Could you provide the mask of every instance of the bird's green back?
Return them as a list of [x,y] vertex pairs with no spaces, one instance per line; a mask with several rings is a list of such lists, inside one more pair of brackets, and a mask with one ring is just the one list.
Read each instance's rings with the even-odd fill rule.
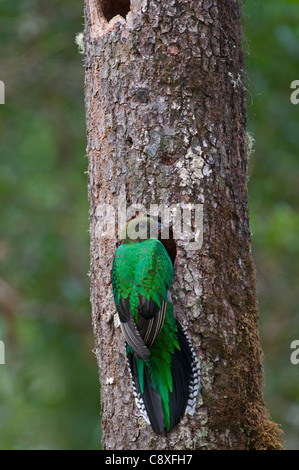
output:
[[124,298],[130,297],[130,306],[133,317],[137,320],[138,295],[144,296],[148,301],[151,297],[160,308],[161,306],[161,297],[167,302],[167,289],[170,289],[173,278],[173,267],[168,254],[161,242],[157,239],[150,239],[137,243],[130,243],[122,244],[117,250],[114,261],[112,272],[112,285],[116,306],[118,306],[120,295]]
[[[140,388],[143,389],[143,377],[144,367],[148,367],[153,386],[160,395],[164,416],[166,429],[169,429],[169,394],[172,390],[171,358],[176,348],[180,349],[176,335],[177,327],[173,312],[173,306],[168,297],[167,291],[170,291],[173,278],[173,267],[169,256],[162,243],[157,239],[150,239],[135,243],[125,243],[119,246],[115,255],[112,272],[112,284],[115,303],[117,308],[121,297],[130,299],[130,309],[136,323],[138,326],[138,308],[139,296],[143,296],[148,300],[152,299],[161,308],[161,297],[167,304],[166,314],[162,330],[150,349],[150,355],[147,361],[136,358]],[[128,344],[126,352],[134,352]]]

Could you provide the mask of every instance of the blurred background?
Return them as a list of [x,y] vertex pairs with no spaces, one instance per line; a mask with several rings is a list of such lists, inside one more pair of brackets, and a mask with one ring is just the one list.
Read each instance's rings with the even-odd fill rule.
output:
[[[0,78],[5,84],[5,105],[0,106],[0,336],[6,347],[6,365],[0,365],[0,449],[98,449],[100,445],[100,411],[98,378],[90,316],[89,291],[89,253],[86,140],[83,86],[84,77],[83,58],[75,44],[75,35],[83,30],[83,0],[26,0],[18,1],[0,0]],[[299,105],[290,104],[291,82],[299,78],[299,1],[264,0],[260,2],[251,0],[244,3],[243,30],[247,73],[248,129],[255,142],[249,165],[249,198],[253,239],[253,254],[257,270],[260,312],[260,334],[264,353],[265,383],[264,396],[272,418],[281,425],[285,433],[287,449],[299,449],[299,365],[292,365],[290,359],[292,341],[299,338],[299,131],[298,127]]]
[[265,384],[264,393],[265,400],[273,420],[280,424],[285,433],[286,445],[287,449],[299,449],[299,365],[293,365],[290,360],[290,345],[293,340],[299,340],[299,106],[291,103],[290,96],[293,91],[290,87],[292,81],[299,80],[299,0],[264,0],[260,2],[247,0],[244,4],[243,15],[244,50],[246,59],[247,81],[248,130],[255,140],[254,151],[250,158],[248,184],[253,257],[256,265],[260,318],[260,334],[264,357]]

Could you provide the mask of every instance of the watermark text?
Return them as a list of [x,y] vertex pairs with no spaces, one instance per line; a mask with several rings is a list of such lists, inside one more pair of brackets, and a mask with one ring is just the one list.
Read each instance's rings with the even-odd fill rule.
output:
[[299,102],[299,80],[295,80],[291,83],[290,88],[292,89],[296,89],[291,93],[290,98],[292,104],[297,105]]
[[0,80],[0,104],[5,104],[5,87],[4,82]]
[[290,346],[291,349],[295,349],[294,350],[291,354],[290,359],[292,364],[295,365],[299,364],[299,340],[293,340]]
[[[125,195],[118,196],[118,207],[116,208],[111,204],[104,203],[98,205],[96,211],[97,219],[96,232],[99,239],[113,239],[117,238],[121,239],[125,238],[123,230],[127,222],[136,217],[136,214],[143,214],[155,219],[159,218],[162,228],[160,236],[162,240],[166,240],[170,238],[170,229],[171,235],[175,240],[181,240],[187,250],[198,250],[202,247],[203,239],[203,204],[182,203],[172,204],[168,206],[165,204],[150,204],[148,208],[141,204],[133,204],[127,207]],[[129,238],[135,239],[139,236],[137,226],[135,231],[131,231],[135,234]]]
[[4,342],[0,340],[0,365],[6,364],[5,363],[5,347]]

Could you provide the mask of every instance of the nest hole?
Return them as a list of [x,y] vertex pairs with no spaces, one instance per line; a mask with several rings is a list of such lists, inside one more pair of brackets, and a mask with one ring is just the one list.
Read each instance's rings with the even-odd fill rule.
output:
[[[174,240],[173,230],[171,226],[167,228],[163,229],[163,225],[159,233],[158,238],[161,242],[166,250],[171,260],[173,265],[174,265],[177,254],[177,245],[175,239]],[[152,217],[155,218],[160,222],[161,222],[161,217],[160,216],[156,217]],[[147,214],[148,217],[151,217],[151,214]],[[163,233],[164,231],[164,235],[163,237]]]
[[130,0],[103,0],[101,3],[103,15],[108,22],[114,17],[118,15],[120,15],[124,18],[126,18],[126,15],[129,13],[130,9]]
[[173,231],[171,227],[169,229],[169,237],[165,239],[162,238],[160,234],[159,239],[163,245],[167,252],[171,260],[173,265],[174,265],[177,254],[177,246],[175,241],[173,237]]

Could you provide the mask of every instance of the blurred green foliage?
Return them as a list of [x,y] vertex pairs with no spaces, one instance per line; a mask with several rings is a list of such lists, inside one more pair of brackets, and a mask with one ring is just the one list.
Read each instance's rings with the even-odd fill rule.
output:
[[299,106],[291,103],[290,98],[292,91],[290,87],[292,81],[299,79],[299,1],[262,0],[262,2],[254,1],[246,1],[244,7],[244,49],[246,56],[248,102],[248,129],[255,140],[255,150],[250,159],[249,198],[254,260],[256,265],[259,296],[260,322],[260,333],[264,356],[265,382],[264,396],[272,417],[276,422],[280,423],[285,433],[286,447],[290,449],[299,449],[299,365],[293,365],[290,360],[290,345],[292,341],[299,338],[299,141]]
[[0,366],[0,449],[99,449],[100,439],[99,418],[100,414],[99,391],[96,361],[92,352],[93,346],[89,298],[89,250],[87,184],[86,133],[85,129],[83,56],[79,54],[75,42],[75,34],[83,30],[83,2],[67,0],[42,1],[24,0],[15,2],[0,1],[1,79],[5,84],[5,105],[0,106],[0,194],[1,202],[0,257],[1,266],[0,277],[0,338],[6,345],[6,366]]
[[[0,107],[0,188],[1,210],[0,239],[0,338],[6,345],[6,366],[0,366],[0,449],[96,449],[100,446],[99,409],[99,389],[90,318],[89,292],[88,213],[85,148],[86,144],[83,86],[84,76],[83,62],[74,43],[75,35],[83,29],[83,2],[67,0],[25,0],[12,2],[0,0],[1,79],[6,86],[6,104]],[[290,342],[299,338],[299,265],[298,261],[299,247],[299,173],[298,158],[299,142],[298,121],[299,107],[290,103],[290,83],[298,77],[299,41],[299,1],[264,0],[244,2],[244,49],[246,58],[248,101],[248,128],[255,141],[255,150],[250,159],[249,199],[253,237],[253,253],[256,265],[259,293],[261,339],[265,357],[265,399],[272,416],[284,428],[288,448],[299,449],[299,367],[290,363]]]

